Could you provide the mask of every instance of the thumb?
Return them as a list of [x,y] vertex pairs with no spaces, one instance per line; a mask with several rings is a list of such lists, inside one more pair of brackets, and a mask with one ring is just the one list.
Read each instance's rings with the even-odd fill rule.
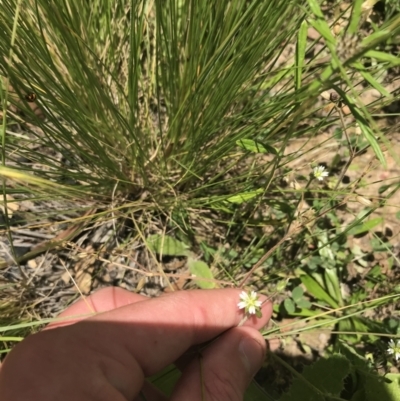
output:
[[258,331],[249,327],[236,327],[231,329],[212,343],[188,365],[176,387],[171,400],[176,401],[186,401],[189,393],[191,401],[200,401],[205,399],[209,401],[242,401],[245,391],[254,375],[260,368],[265,357],[266,347],[265,341]]

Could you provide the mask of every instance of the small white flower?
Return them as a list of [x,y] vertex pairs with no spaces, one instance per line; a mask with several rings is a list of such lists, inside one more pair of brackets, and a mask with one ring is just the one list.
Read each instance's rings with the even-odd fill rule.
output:
[[262,304],[262,303],[259,299],[258,301],[258,296],[256,292],[255,291],[251,291],[251,293],[247,293],[243,290],[240,295],[241,300],[238,304],[238,308],[241,309],[245,309],[245,312],[249,314],[255,314],[259,315],[261,313],[260,308]]
[[397,362],[400,358],[400,340],[397,340],[397,343],[396,343],[392,340],[389,341],[389,346],[387,350],[387,353],[392,355],[393,354],[394,356],[394,358]]
[[323,181],[324,177],[328,177],[329,176],[329,172],[327,171],[325,171],[325,167],[323,165],[319,165],[313,169],[313,173],[314,177],[320,181]]

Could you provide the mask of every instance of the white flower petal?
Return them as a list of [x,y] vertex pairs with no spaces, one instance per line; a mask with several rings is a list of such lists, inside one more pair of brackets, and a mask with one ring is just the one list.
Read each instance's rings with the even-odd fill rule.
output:
[[237,303],[239,309],[245,309],[245,313],[250,314],[258,314],[259,311],[261,306],[262,306],[262,302],[258,299],[258,295],[256,291],[252,291],[249,293],[244,292],[243,290],[239,296],[241,300],[238,304]]
[[241,299],[245,301],[246,300],[249,298],[248,294],[244,291],[242,291],[239,296],[240,298]]
[[400,340],[397,340],[396,342],[392,339],[391,339],[388,344],[388,346],[387,353],[390,355],[394,355],[394,358],[397,362],[400,358]]
[[243,309],[246,308],[246,303],[242,301],[238,303],[238,307],[239,309]]
[[322,181],[324,178],[325,177],[329,176],[329,172],[324,169],[326,168],[322,165],[319,165],[313,169],[313,173],[314,177],[320,181]]

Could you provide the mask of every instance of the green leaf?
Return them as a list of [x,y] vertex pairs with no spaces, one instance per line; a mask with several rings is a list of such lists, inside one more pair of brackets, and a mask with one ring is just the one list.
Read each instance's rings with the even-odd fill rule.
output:
[[153,252],[157,254],[168,256],[187,256],[189,253],[187,245],[180,241],[174,238],[167,235],[164,236],[157,234],[151,235],[146,239],[146,243],[149,249]]
[[359,62],[355,62],[351,65],[358,70],[358,71],[369,84],[376,89],[384,96],[388,98],[391,98],[392,96],[371,74],[365,70],[364,66]]
[[377,90],[384,96],[388,98],[392,98],[392,96],[389,91],[386,90],[371,74],[365,71],[359,71],[365,80],[373,87]]
[[298,307],[302,309],[310,309],[312,305],[307,299],[303,298],[296,301],[297,308]]
[[390,63],[394,66],[400,65],[400,58],[393,55],[389,53],[382,52],[374,50],[369,50],[365,55],[366,57],[370,57],[376,59],[377,61]]
[[350,23],[348,27],[348,31],[351,35],[357,32],[360,19],[362,3],[365,1],[363,0],[354,0],[353,3],[351,16]]
[[329,27],[329,26],[325,20],[318,1],[314,0],[308,0],[309,5],[312,12],[317,20],[311,20],[310,22],[313,27],[324,37],[328,44],[334,45],[336,41]]
[[373,149],[378,159],[381,163],[384,168],[386,168],[386,161],[379,145],[372,130],[371,129],[367,124],[364,119],[357,119],[357,122],[360,128],[366,139]]
[[297,287],[293,289],[292,293],[292,297],[295,302],[303,297],[304,293],[304,291],[302,287],[301,286],[297,286]]
[[399,26],[398,21],[398,17],[394,18],[386,24],[381,27],[371,34],[364,37],[361,42],[361,48],[367,48],[367,47],[371,48],[376,47],[381,43],[390,38],[398,34]]
[[199,261],[189,258],[188,260],[188,264],[190,272],[197,277],[206,279],[208,280],[202,280],[198,279],[194,280],[199,287],[203,289],[208,289],[215,288],[216,286],[215,282],[211,280],[215,279],[214,278],[211,270],[207,264],[203,261]]
[[275,288],[276,291],[278,292],[282,292],[286,287],[289,279],[283,279],[285,280],[280,280],[277,284]]
[[332,44],[332,46],[335,42],[335,39],[332,34],[327,23],[323,20],[314,20],[310,22],[310,23],[322,37],[326,40],[327,44]]
[[326,288],[329,295],[337,301],[339,302],[339,306],[343,304],[341,294],[340,285],[340,281],[338,276],[338,272],[337,268],[330,268],[328,267],[324,269],[324,275]]
[[306,49],[307,39],[307,34],[308,24],[304,19],[300,27],[296,48],[296,56],[295,85],[296,89],[300,89],[301,87],[302,75],[304,63]]
[[376,156],[381,163],[384,168],[386,168],[386,161],[374,133],[370,127],[368,123],[361,110],[355,105],[353,100],[340,88],[338,86],[334,85],[335,90],[341,95],[343,99],[345,104],[350,108],[351,112],[354,117],[364,136],[364,137],[374,151]]
[[373,211],[373,209],[368,207],[363,209],[362,209],[357,215],[355,219],[347,226],[344,232],[346,234],[359,224],[359,222],[363,220],[370,215]]
[[295,311],[296,307],[294,303],[291,298],[286,298],[284,301],[284,307],[288,314],[293,314]]
[[236,142],[237,145],[242,148],[246,150],[250,151],[254,153],[267,153],[278,154],[278,152],[275,148],[271,146],[266,144],[262,144],[261,142],[252,140],[250,139],[241,139]]
[[326,358],[322,358],[310,366],[305,368],[303,374],[304,378],[322,391],[328,396],[329,395],[339,396],[344,387],[344,380],[351,371],[351,366],[347,358],[337,354]]
[[361,355],[351,346],[347,342],[343,340],[339,340],[335,345],[335,352],[344,356],[348,359],[351,364],[359,370],[369,372],[369,362]]
[[383,218],[381,217],[377,217],[364,222],[357,225],[350,229],[347,233],[349,235],[358,235],[367,232],[371,230],[383,222]]
[[329,244],[329,240],[328,235],[326,232],[320,232],[318,236],[318,249],[320,256],[329,260],[335,260],[335,256],[331,247]]
[[334,308],[338,308],[338,306],[337,302],[332,299],[326,292],[311,276],[307,275],[302,275],[300,278],[302,282],[305,286],[307,290],[312,296],[318,300],[325,302],[329,305]]
[[260,188],[258,189],[253,191],[245,192],[235,195],[226,199],[228,202],[233,203],[240,204],[245,202],[259,195],[264,192],[264,189]]
[[320,3],[315,0],[308,0],[309,5],[312,12],[316,17],[320,18],[324,18],[323,14],[320,8],[319,4]]
[[340,355],[335,355],[328,358],[322,358],[310,366],[307,366],[304,370],[301,378],[295,378],[291,387],[288,392],[279,399],[281,401],[325,401],[331,399],[331,396],[338,397],[344,389],[344,381],[351,371],[351,366],[348,360],[344,357]]
[[394,373],[390,373],[385,375],[385,377],[381,377],[373,375],[368,375],[367,380],[365,380],[365,392],[366,396],[365,401],[377,401],[381,400],[400,401],[400,374]]

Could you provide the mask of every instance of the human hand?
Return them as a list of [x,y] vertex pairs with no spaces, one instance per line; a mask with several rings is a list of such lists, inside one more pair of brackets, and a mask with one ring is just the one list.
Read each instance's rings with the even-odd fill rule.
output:
[[236,327],[244,316],[237,306],[240,290],[234,289],[181,291],[151,299],[114,287],[110,287],[99,291],[84,301],[80,301],[68,308],[61,316],[75,316],[88,313],[88,303],[99,314],[86,319],[73,318],[67,323],[54,323],[42,332],[29,336],[10,352],[0,370],[0,400],[5,401],[128,401],[136,400],[163,401],[167,399],[144,379],[176,361],[192,347],[218,337],[202,351],[201,365],[196,356],[186,365],[170,399],[176,401],[219,400],[241,401],[246,388],[262,363],[266,347],[264,339],[257,330],[264,326],[271,316],[271,303],[266,303],[262,306],[263,316],[259,319],[251,317],[240,327]]

